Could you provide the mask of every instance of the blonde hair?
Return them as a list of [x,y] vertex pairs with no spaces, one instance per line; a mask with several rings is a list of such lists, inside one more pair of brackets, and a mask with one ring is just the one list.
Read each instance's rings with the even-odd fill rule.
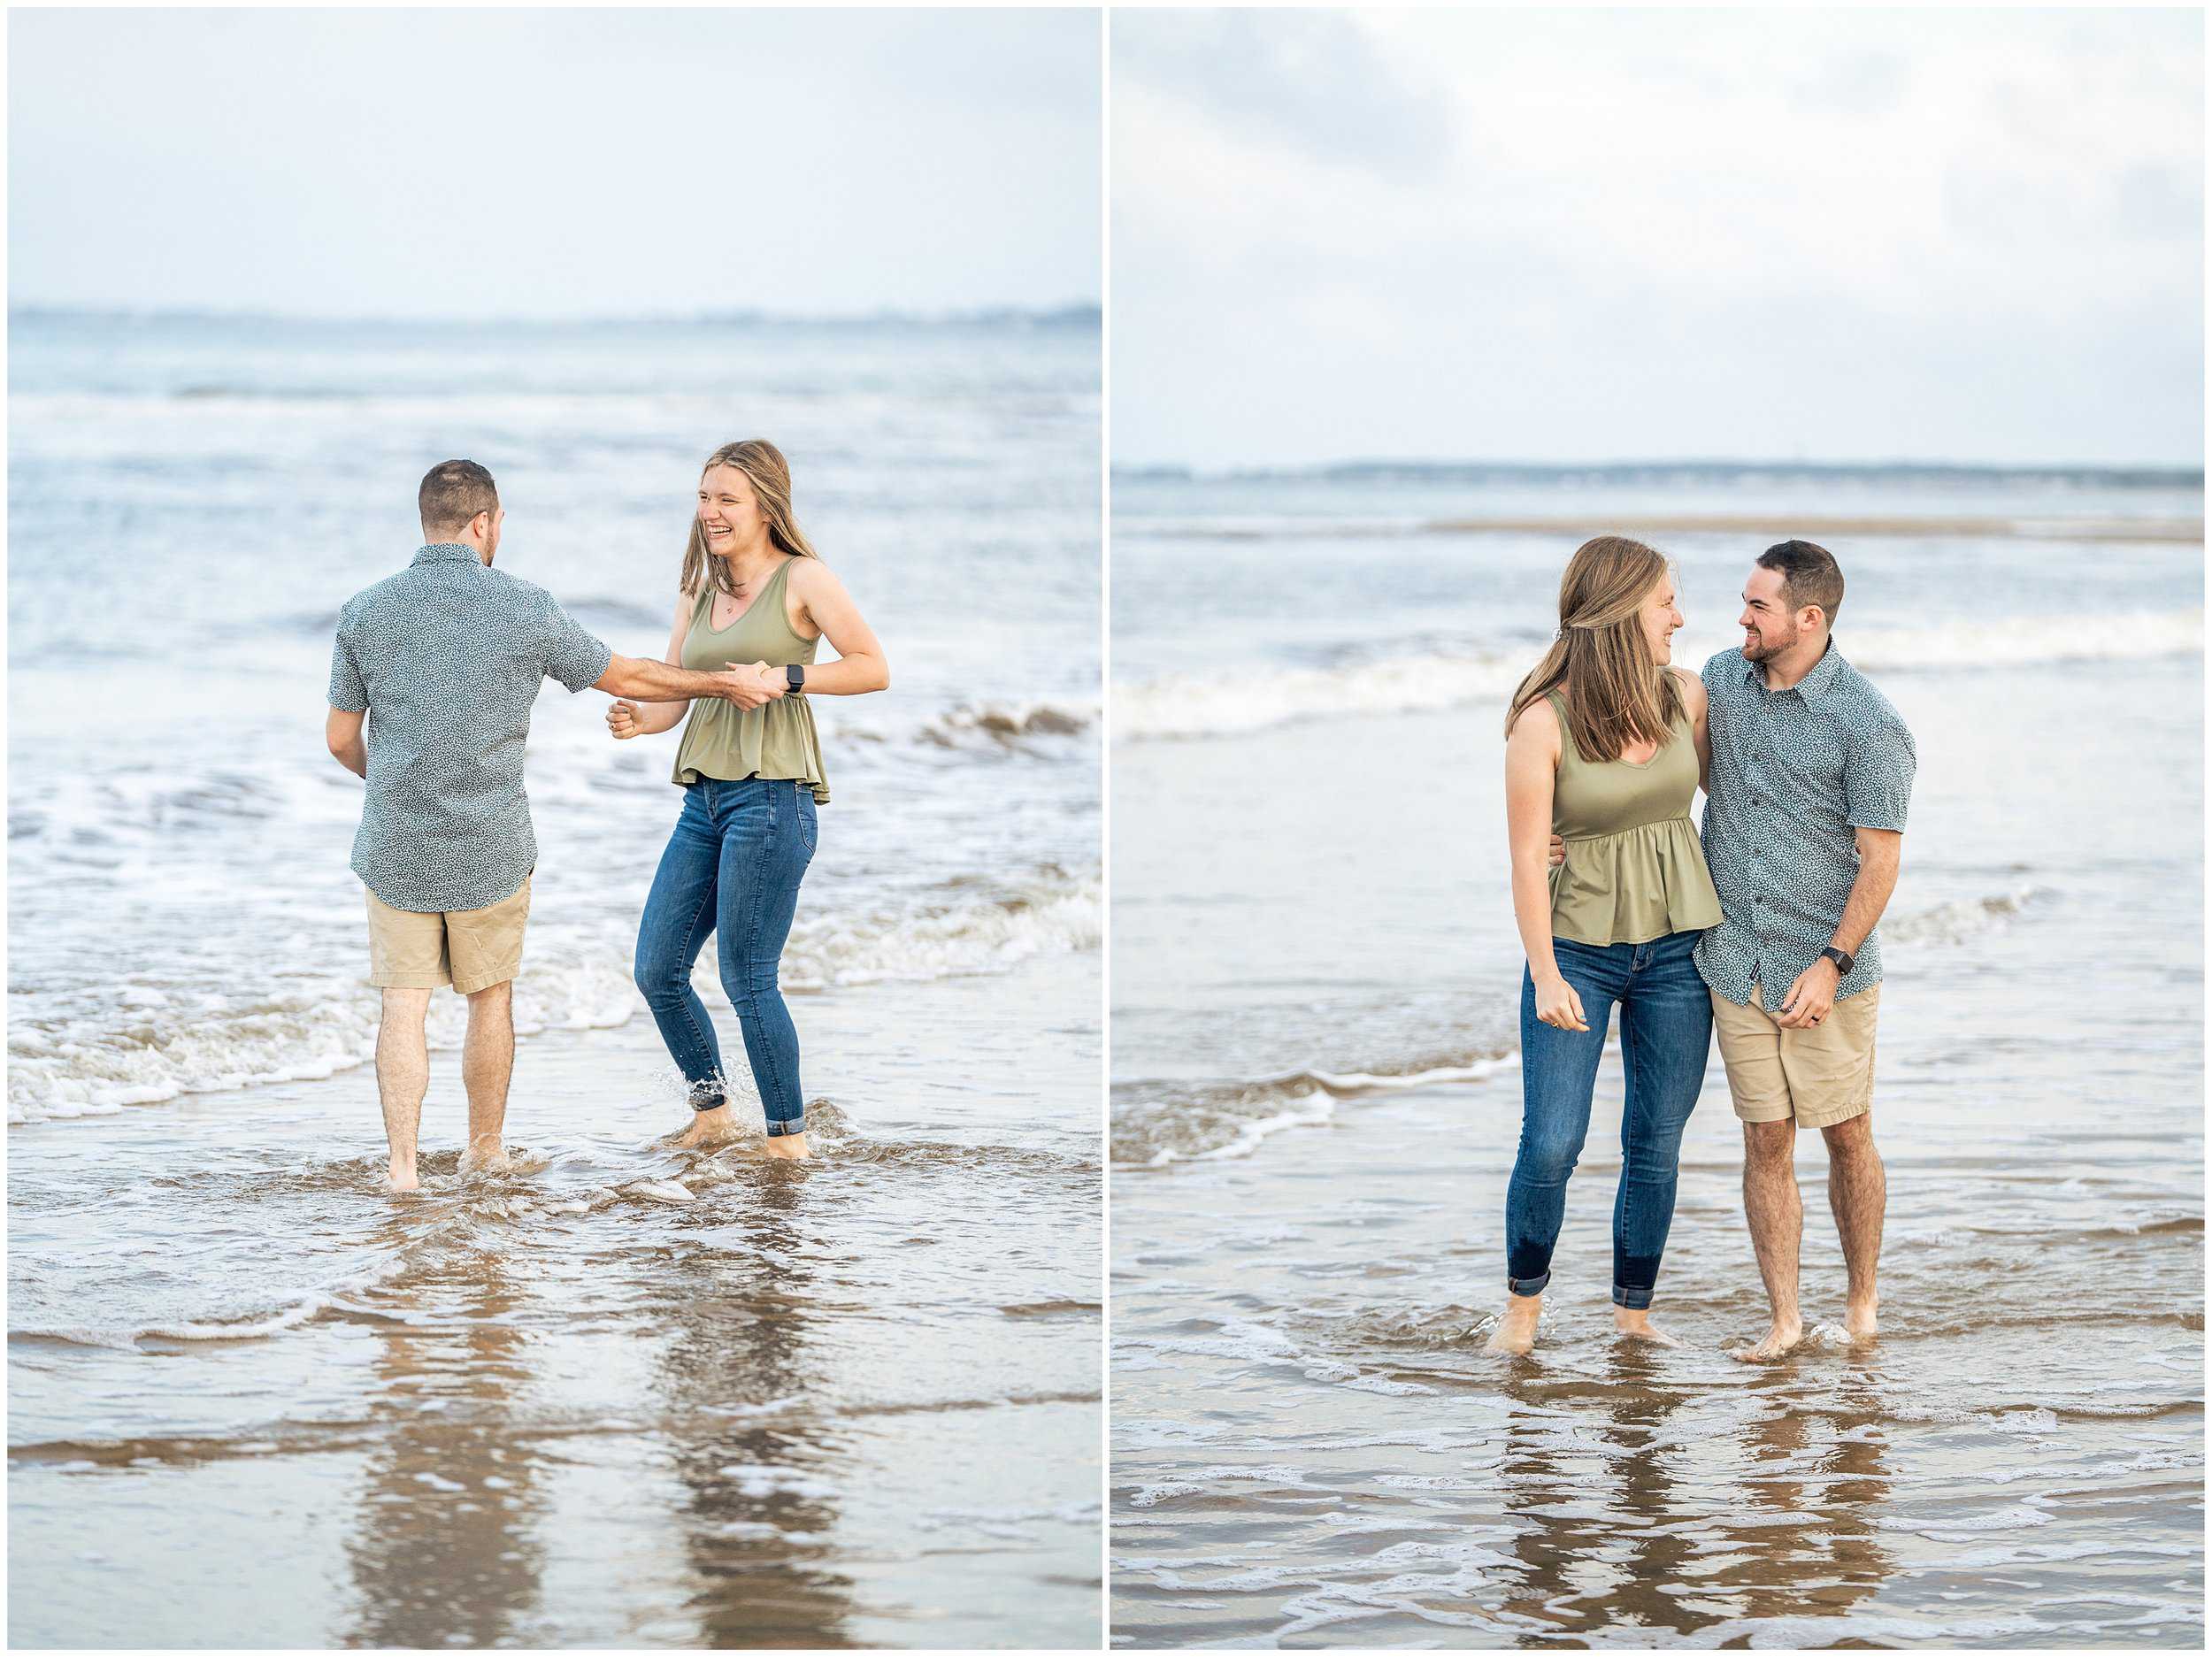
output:
[[1559,633],[1550,648],[1514,694],[1505,726],[1509,734],[1525,709],[1556,690],[1563,690],[1567,727],[1579,753],[1589,761],[1616,760],[1632,741],[1669,742],[1685,706],[1673,673],[1654,662],[1640,613],[1669,572],[1664,556],[1646,544],[1623,536],[1605,535],[1588,540],[1574,552],[1562,578],[1558,601]]
[[[792,509],[790,472],[783,454],[771,442],[761,438],[726,444],[708,457],[701,476],[720,465],[740,470],[753,488],[772,545],[795,556],[818,556],[795,522]],[[684,556],[680,586],[686,595],[696,597],[710,579],[718,590],[734,596],[736,588],[728,573],[726,561],[710,556],[703,529],[695,513]]]

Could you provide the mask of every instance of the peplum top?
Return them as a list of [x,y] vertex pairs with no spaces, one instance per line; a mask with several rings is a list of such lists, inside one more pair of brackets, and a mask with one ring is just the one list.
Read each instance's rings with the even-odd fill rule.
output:
[[1561,732],[1561,754],[1555,781],[1552,831],[1564,841],[1565,861],[1550,873],[1553,935],[1596,947],[1643,943],[1684,931],[1702,931],[1722,922],[1722,909],[1689,810],[1700,780],[1694,736],[1686,715],[1678,717],[1669,740],[1644,763],[1587,761],[1577,748],[1561,695],[1549,695]]
[[[749,778],[795,779],[809,784],[818,804],[827,804],[830,792],[809,697],[787,694],[749,710],[718,698],[695,698],[680,741],[672,780],[685,786],[707,779],[735,780]],[[813,664],[817,641],[802,639],[790,625],[785,611],[784,591],[792,559],[787,559],[770,578],[749,607],[725,629],[710,626],[715,586],[704,581],[684,639],[681,665],[693,671],[716,671],[729,664],[763,661],[773,667]]]

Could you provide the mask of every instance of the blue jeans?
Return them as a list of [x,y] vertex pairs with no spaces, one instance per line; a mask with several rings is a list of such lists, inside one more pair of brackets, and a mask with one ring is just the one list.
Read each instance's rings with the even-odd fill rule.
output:
[[688,1082],[695,1110],[715,1109],[726,1102],[719,1050],[710,1016],[691,983],[692,968],[709,932],[718,934],[720,981],[738,1016],[749,1060],[772,1137],[805,1132],[797,1034],[778,986],[779,963],[795,917],[797,894],[818,840],[817,807],[808,783],[755,777],[738,780],[707,779],[687,786],[682,811],[658,866],[641,922],[634,973],[671,1054]]
[[1687,930],[1646,943],[1595,947],[1555,938],[1555,953],[1562,975],[1580,996],[1587,1032],[1565,1031],[1536,1019],[1533,977],[1525,969],[1520,1021],[1524,1080],[1524,1123],[1507,1199],[1508,1285],[1516,1295],[1538,1294],[1549,1283],[1551,1258],[1563,1219],[1565,1188],[1586,1136],[1596,1076],[1612,1007],[1619,1003],[1625,1094],[1623,1132],[1624,1165],[1614,1208],[1614,1303],[1632,1309],[1649,1307],[1674,1208],[1680,1139],[1701,1089],[1712,1027],[1710,996],[1692,957],[1701,932]]

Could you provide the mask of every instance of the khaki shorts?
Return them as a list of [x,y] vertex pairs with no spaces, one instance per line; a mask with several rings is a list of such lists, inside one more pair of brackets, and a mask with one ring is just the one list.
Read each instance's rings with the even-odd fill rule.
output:
[[1838,1001],[1821,1025],[1783,1029],[1761,1004],[1761,989],[1755,982],[1750,1006],[1739,1006],[1713,992],[1714,1024],[1737,1116],[1746,1122],[1793,1121],[1800,1129],[1832,1127],[1870,1109],[1875,1061],[1879,985]]
[[367,890],[372,985],[382,987],[434,988],[448,986],[465,996],[511,979],[518,974],[530,900],[530,880],[527,877],[515,894],[497,903],[472,911],[419,913],[394,909]]

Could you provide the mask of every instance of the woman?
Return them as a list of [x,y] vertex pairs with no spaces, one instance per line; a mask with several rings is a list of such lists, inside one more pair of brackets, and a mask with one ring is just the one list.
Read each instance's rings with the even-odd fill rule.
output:
[[[1613,1212],[1616,1327],[1623,1336],[1675,1344],[1650,1324],[1648,1308],[1673,1209],[1680,1136],[1701,1087],[1711,1028],[1709,996],[1691,956],[1701,932],[1722,917],[1688,809],[1709,767],[1706,693],[1695,675],[1670,667],[1671,634],[1683,625],[1665,559],[1642,542],[1606,535],[1587,541],[1572,556],[1559,588],[1559,632],[1549,651],[1514,694],[1507,724],[1507,800],[1515,914],[1527,958],[1521,998],[1525,1122],[1507,1200],[1508,1307],[1489,1345],[1492,1350],[1525,1354],[1532,1346],[1571,1175],[1586,1134],[1597,1069],[1613,1004],[1620,1004],[1626,1095],[1623,1125],[1624,1166]],[[1563,840],[1564,863],[1548,869],[1553,835]]]
[[[657,872],[640,925],[634,978],[689,1088],[695,1119],[674,1143],[695,1147],[734,1137],[718,1047],[709,1014],[690,984],[692,967],[709,932],[718,934],[720,979],[738,1015],[749,1064],[765,1114],[768,1154],[797,1160],[808,1156],[796,1032],[778,986],[778,968],[818,836],[817,808],[830,798],[810,698],[881,691],[890,681],[882,648],[837,578],[824,566],[794,522],[788,465],[772,443],[756,439],[723,447],[709,457],[701,479],[666,659],[672,665],[750,664],[757,674],[757,700],[644,704],[617,701],[607,719],[618,740],[671,728],[691,708],[672,779],[686,790],[685,803]],[[815,667],[816,641],[826,636],[840,659]]]

